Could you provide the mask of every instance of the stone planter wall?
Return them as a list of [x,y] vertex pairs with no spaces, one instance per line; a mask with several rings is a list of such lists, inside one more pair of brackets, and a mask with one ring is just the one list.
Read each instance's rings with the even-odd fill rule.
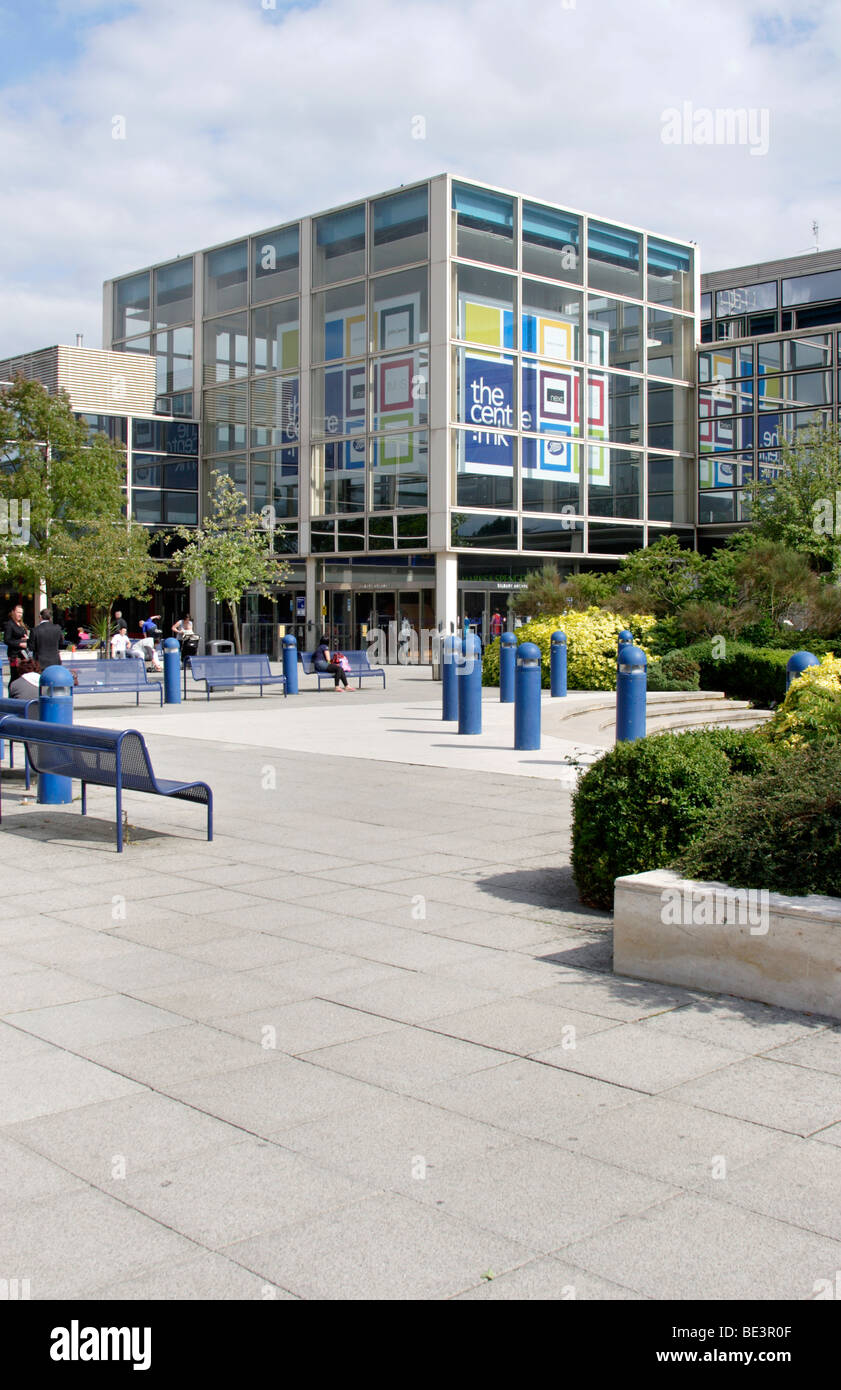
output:
[[726,885],[685,880],[670,871],[660,870],[616,879],[614,909],[614,971],[621,975],[722,993],[841,1019],[841,898],[819,896],[791,897],[755,890],[735,890]]

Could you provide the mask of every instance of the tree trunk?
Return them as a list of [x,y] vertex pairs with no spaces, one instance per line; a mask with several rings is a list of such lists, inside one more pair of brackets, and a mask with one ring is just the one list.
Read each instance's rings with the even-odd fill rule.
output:
[[228,601],[228,606],[232,617],[235,651],[238,654],[242,654],[242,648],[241,635],[238,611],[238,605],[236,602]]

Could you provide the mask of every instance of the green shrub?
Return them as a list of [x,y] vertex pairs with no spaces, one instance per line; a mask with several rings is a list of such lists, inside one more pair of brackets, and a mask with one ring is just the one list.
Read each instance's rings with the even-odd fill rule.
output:
[[728,798],[710,811],[701,822],[697,837],[681,853],[674,867],[686,877],[794,895],[815,893],[841,897],[841,746],[824,744],[798,748],[780,756],[755,777],[736,778]]
[[[680,656],[697,662],[699,669],[699,681],[701,690],[722,690],[728,697],[750,700],[762,705],[773,705],[784,698],[786,681],[786,663],[794,648],[783,650],[754,647],[742,642],[714,638],[679,649]],[[724,646],[720,655],[715,654]]]
[[841,660],[825,655],[819,665],[808,668],[792,684],[773,718],[764,727],[764,735],[772,741],[795,747],[810,743],[836,743],[841,741]]
[[[626,628],[632,632],[636,642],[646,650],[647,635],[656,622],[652,616],[635,614],[628,618],[592,606],[585,612],[569,612],[555,618],[544,618],[523,625],[517,632],[518,643],[533,642],[540,648],[542,663],[542,688],[550,686],[550,653],[551,635],[556,630],[563,630],[567,636],[568,689],[573,690],[615,690],[617,642],[619,632]],[[499,638],[486,647],[483,659],[483,686],[499,685]]]
[[717,729],[655,735],[630,743],[619,743],[595,763],[582,778],[574,797],[572,867],[580,898],[586,904],[611,911],[615,877],[667,866],[694,839],[708,811],[726,797],[733,773],[752,773],[768,765],[774,753],[755,732]]

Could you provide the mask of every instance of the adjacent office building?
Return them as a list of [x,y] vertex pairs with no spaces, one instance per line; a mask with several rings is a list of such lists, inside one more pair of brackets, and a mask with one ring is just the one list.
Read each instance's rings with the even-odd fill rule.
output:
[[841,249],[751,265],[705,275],[701,283],[701,344],[698,354],[698,542],[703,548],[733,531],[750,518],[750,489],[755,479],[773,481],[781,464],[780,442],[813,425],[826,426],[838,420],[841,330]]
[[[284,532],[278,544],[292,565],[291,580],[272,602],[253,597],[245,615],[253,633],[293,622],[306,646],[324,621],[338,630],[342,642],[357,646],[362,630],[406,616],[418,630],[469,618],[484,622],[528,572],[547,558],[569,569],[607,567],[670,529],[693,546],[697,508],[695,366],[698,271],[694,245],[498,189],[441,176],[217,246],[105,283],[103,343],[112,350],[156,359],[157,391],[171,414],[201,419],[201,499],[206,501],[213,471],[229,474],[255,511],[269,508]],[[166,486],[159,504],[134,476],[131,503],[136,518],[155,526],[166,511]]]

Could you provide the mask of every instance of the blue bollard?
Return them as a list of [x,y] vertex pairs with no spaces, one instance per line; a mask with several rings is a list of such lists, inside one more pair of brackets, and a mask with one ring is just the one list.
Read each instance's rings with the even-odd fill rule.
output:
[[565,632],[557,630],[551,635],[550,648],[550,693],[552,697],[565,697],[567,693],[567,638]]
[[517,641],[516,634],[509,632],[504,632],[500,638],[499,658],[500,670],[500,703],[513,703],[515,696],[515,680]]
[[[39,720],[48,723],[68,726],[73,724],[73,678],[70,671],[60,666],[53,665],[46,668],[41,674],[39,684]],[[38,775],[37,802],[42,805],[56,805],[67,804],[72,801],[72,779],[50,773],[42,773]]]
[[457,662],[462,654],[462,642],[460,637],[453,635],[446,636],[441,645],[442,709],[442,719],[449,722],[458,720]]
[[639,648],[631,644],[624,644],[619,649],[617,664],[616,734],[616,741],[633,741],[646,736],[647,659],[645,653]]
[[482,664],[481,643],[475,635],[469,634],[465,639],[463,660],[456,666],[458,713],[458,734],[480,734],[482,730]]
[[541,740],[541,656],[539,647],[535,643],[525,642],[519,646],[516,658],[515,703],[515,733],[514,748],[521,751],[539,749]]
[[792,682],[800,676],[804,670],[820,664],[818,660],[812,653],[802,650],[794,653],[789,659],[786,668],[786,690],[787,692]]
[[288,694],[299,694],[298,677],[298,663],[297,642],[294,635],[285,635],[282,640],[282,651],[283,673],[286,679],[286,689]]
[[623,645],[634,645],[634,638],[632,633],[629,629],[624,629],[618,634],[617,643],[617,651],[621,650]]
[[180,657],[179,644],[176,638],[172,637],[166,639],[163,644],[164,684],[164,699],[167,704],[181,702],[180,671]]

